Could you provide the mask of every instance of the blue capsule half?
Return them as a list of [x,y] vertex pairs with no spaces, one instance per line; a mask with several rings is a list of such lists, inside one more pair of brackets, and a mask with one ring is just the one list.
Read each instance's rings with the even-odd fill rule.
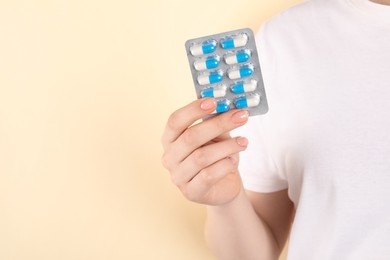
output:
[[218,113],[222,113],[228,111],[230,108],[229,104],[227,103],[229,102],[223,101],[222,102],[218,102],[216,109],[216,111],[214,112]]
[[241,67],[239,71],[240,72],[240,76],[241,78],[251,76],[253,73],[253,69],[247,66],[243,66],[245,67]]
[[236,54],[236,58],[238,63],[240,63],[248,61],[250,59],[250,55],[244,50],[240,51],[239,50]]
[[214,97],[214,90],[213,88],[209,88],[207,89],[206,89],[201,92],[201,96],[202,98],[209,97]]
[[207,40],[209,41],[204,41],[202,44],[202,50],[203,54],[206,54],[214,52],[216,49],[216,42],[213,40]]
[[205,62],[206,66],[207,69],[211,69],[216,68],[219,66],[219,60],[216,58],[212,56],[211,56],[207,58]]
[[212,72],[211,74],[210,72],[209,79],[209,84],[217,83],[221,81],[222,81],[223,77],[220,73],[216,72]]
[[231,87],[231,91],[236,94],[244,93],[245,92],[244,83],[245,82],[240,82],[236,84],[235,84]]
[[232,38],[228,38],[224,39],[221,43],[222,48],[225,49],[230,49],[235,47],[234,43],[234,39]]
[[239,109],[242,108],[247,108],[248,106],[247,100],[246,97],[239,97],[241,98],[237,98],[234,103],[235,107]]

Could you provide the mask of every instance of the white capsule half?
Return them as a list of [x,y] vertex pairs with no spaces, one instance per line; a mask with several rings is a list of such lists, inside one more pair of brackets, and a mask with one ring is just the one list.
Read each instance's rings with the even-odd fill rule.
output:
[[205,85],[210,84],[209,77],[208,75],[199,75],[197,79],[200,86],[201,85]]
[[222,97],[226,96],[226,88],[224,87],[216,87],[214,90],[214,96],[215,98]]
[[202,47],[201,45],[195,45],[191,47],[190,50],[192,55],[194,56],[198,56],[203,54]]
[[239,70],[233,70],[229,72],[228,75],[230,79],[236,79],[240,78],[240,75]]
[[258,95],[252,95],[254,96],[247,97],[248,108],[249,107],[254,107],[259,105],[260,101],[260,96]]

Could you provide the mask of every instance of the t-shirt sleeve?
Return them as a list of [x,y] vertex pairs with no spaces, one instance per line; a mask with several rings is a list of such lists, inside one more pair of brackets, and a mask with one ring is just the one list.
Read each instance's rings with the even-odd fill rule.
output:
[[272,149],[273,143],[269,141],[264,125],[264,121],[259,117],[254,120],[250,120],[246,125],[235,131],[236,135],[244,136],[248,138],[249,142],[248,149],[240,154],[240,160],[239,169],[243,183],[245,189],[258,192],[272,192],[282,190],[287,188],[288,184],[277,164],[272,153],[273,147]]
[[280,130],[280,120],[282,120],[278,107],[282,106],[285,98],[281,95],[276,82],[274,73],[276,65],[272,53],[273,52],[272,45],[268,37],[268,27],[266,22],[261,28],[256,36],[256,40],[267,99],[269,107],[269,111],[263,115],[250,117],[248,123],[232,132],[232,136],[244,136],[248,138],[249,142],[248,149],[240,153],[240,160],[239,169],[243,183],[245,189],[257,192],[272,192],[282,190],[288,188],[288,184],[281,168],[280,161],[283,161],[283,151],[281,142],[278,137]]

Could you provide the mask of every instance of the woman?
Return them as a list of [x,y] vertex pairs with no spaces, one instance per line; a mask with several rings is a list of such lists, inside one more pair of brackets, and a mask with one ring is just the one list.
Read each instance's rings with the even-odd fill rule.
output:
[[[210,247],[219,259],[277,259],[289,236],[288,260],[337,259],[390,259],[390,154],[390,63],[390,1],[346,0],[311,0],[286,10],[265,24],[257,36],[258,49],[269,107],[267,115],[254,117],[249,120],[246,110],[233,110],[198,124],[190,126],[197,120],[213,112],[217,103],[212,99],[198,100],[174,112],[168,121],[162,140],[165,151],[162,159],[164,166],[171,172],[172,180],[189,200],[207,205],[206,238]],[[235,133],[246,137],[231,137],[228,132],[237,128]],[[238,171],[238,153],[244,151],[241,156],[240,167]]]

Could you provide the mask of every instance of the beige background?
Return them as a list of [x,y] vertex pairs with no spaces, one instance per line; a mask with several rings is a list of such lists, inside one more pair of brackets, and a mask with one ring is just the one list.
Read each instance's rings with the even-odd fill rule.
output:
[[167,117],[175,109],[191,101],[195,95],[183,45],[186,39],[244,27],[257,30],[263,21],[296,1],[210,0],[188,1],[175,0],[119,1],[80,0],[68,1],[30,1],[0,0],[0,259],[95,259],[207,259],[213,259],[205,246],[202,236],[204,208],[184,200],[170,181],[167,173],[160,165],[161,149],[159,140]]

